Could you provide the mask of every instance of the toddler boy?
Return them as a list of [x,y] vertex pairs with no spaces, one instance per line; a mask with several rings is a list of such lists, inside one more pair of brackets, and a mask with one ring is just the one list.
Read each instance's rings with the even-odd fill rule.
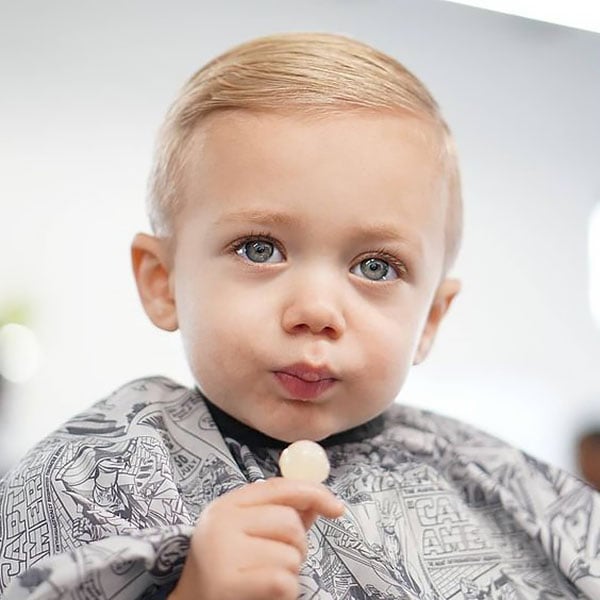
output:
[[[149,209],[154,235],[137,234],[132,247],[134,273],[144,309],[156,327],[180,332],[197,389],[188,389],[160,376],[134,381],[70,421],[31,451],[0,485],[0,591],[10,584],[6,598],[147,598],[198,599],[388,598],[600,598],[600,497],[585,484],[459,422],[393,403],[411,366],[424,359],[460,284],[448,275],[460,243],[461,203],[457,162],[451,136],[436,104],[422,84],[396,61],[360,43],[334,35],[296,34],[267,37],[237,47],[206,65],[184,86],[161,130],[151,182]],[[326,449],[333,469],[325,486],[278,478],[280,449],[297,439],[318,440]]]

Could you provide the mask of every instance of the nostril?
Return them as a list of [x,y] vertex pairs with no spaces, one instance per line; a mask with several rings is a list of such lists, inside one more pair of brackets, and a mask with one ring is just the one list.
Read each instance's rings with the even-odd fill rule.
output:
[[282,317],[282,326],[287,332],[296,334],[307,333],[335,338],[340,336],[345,328],[345,321],[341,312],[335,305],[304,296],[300,295],[293,298],[290,304],[284,309]]

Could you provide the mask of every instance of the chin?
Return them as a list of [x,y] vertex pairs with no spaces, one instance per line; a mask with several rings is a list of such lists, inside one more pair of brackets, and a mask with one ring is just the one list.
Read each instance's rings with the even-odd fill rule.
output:
[[266,434],[285,442],[290,443],[301,440],[309,440],[318,442],[342,430],[333,429],[335,430],[321,428],[305,428],[297,427],[290,431],[289,429],[285,431],[277,430],[276,433]]
[[331,416],[324,411],[314,411],[314,405],[306,406],[307,410],[303,410],[300,414],[287,412],[273,412],[270,419],[260,419],[249,425],[266,435],[286,443],[290,443],[301,440],[311,440],[317,442],[339,432],[354,426],[350,424],[332,422]]

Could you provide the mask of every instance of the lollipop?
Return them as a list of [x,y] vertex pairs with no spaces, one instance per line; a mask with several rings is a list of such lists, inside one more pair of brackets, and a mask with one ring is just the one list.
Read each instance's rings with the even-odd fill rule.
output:
[[330,467],[328,459],[324,449],[318,443],[308,440],[300,440],[293,443],[284,450],[280,456],[279,464],[282,475],[287,478],[314,482],[319,483],[325,481],[329,475]]

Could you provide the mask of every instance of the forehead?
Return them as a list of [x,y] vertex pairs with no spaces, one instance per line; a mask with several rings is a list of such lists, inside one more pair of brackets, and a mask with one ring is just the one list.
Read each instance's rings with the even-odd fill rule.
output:
[[420,119],[395,114],[358,111],[315,117],[233,111],[213,114],[198,127],[188,145],[181,189],[183,200],[182,214],[199,209],[221,213],[244,207],[293,213],[298,219],[320,217],[334,222],[362,220],[369,215],[411,224],[419,227],[436,229],[445,212],[441,191],[443,178],[440,157],[440,136],[435,127]]
[[243,150],[249,145],[254,152],[272,147],[287,148],[301,144],[311,150],[310,146],[316,142],[325,150],[330,149],[340,150],[336,143],[342,138],[351,144],[358,138],[364,151],[354,146],[349,148],[349,153],[369,155],[373,148],[378,148],[383,156],[386,152],[391,160],[396,161],[402,157],[402,146],[407,151],[417,151],[428,155],[434,162],[441,152],[442,138],[440,128],[425,117],[421,118],[407,113],[369,110],[361,108],[328,112],[303,113],[294,111],[286,112],[276,112],[241,110],[231,110],[217,111],[204,118],[196,127],[186,150],[187,158],[199,157],[201,150],[220,151]]

